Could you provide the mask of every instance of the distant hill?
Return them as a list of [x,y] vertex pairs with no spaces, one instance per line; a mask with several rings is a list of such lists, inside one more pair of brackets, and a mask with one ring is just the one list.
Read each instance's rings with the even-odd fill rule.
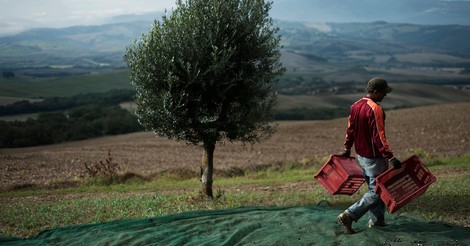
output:
[[[461,102],[470,102],[470,90],[457,90],[454,88],[442,86],[425,84],[411,83],[390,83],[394,91],[386,96],[388,97],[380,104],[387,109],[393,108],[414,107],[427,105],[442,104]],[[365,95],[365,91],[364,86],[358,86],[360,92],[354,93],[335,94],[325,95],[278,95],[279,105],[279,109],[283,110],[295,108],[331,108],[348,108],[354,102]]]
[[102,66],[104,64],[117,67],[125,65],[122,56],[126,47],[143,33],[148,31],[152,22],[142,21],[133,21],[97,26],[77,26],[59,29],[47,28],[32,29],[13,36],[3,37],[0,38],[0,67],[17,67],[49,65],[68,64],[90,67]]
[[470,42],[470,26],[453,25],[443,26],[402,24],[381,22],[365,23],[311,23],[279,21],[275,23],[280,27],[284,49],[282,60],[289,72],[314,73],[320,73],[323,81],[334,82],[340,82],[363,81],[372,76],[380,75],[394,80],[407,82],[414,81],[438,83],[444,81],[461,81],[470,79]]
[[[388,69],[392,67],[409,68],[413,66],[431,68],[454,68],[454,73],[461,74],[467,73],[470,66],[470,26],[453,25],[443,26],[401,24],[381,22],[365,23],[313,23],[291,22],[276,20],[275,25],[279,27],[283,45],[284,55],[289,57],[284,60],[286,66],[293,71],[296,66],[298,71],[317,71],[317,64],[324,66],[333,65],[336,69],[339,64],[358,65],[372,70]],[[0,68],[9,68],[42,66],[62,64],[86,66],[90,67],[104,65],[119,67],[125,65],[122,58],[126,47],[134,40],[139,38],[142,33],[147,33],[152,23],[149,17],[141,21],[135,21],[132,16],[115,19],[117,23],[98,26],[80,26],[58,29],[43,28],[30,30],[16,35],[0,38]]]
[[[282,22],[277,22],[286,48],[291,49],[318,56],[338,60],[338,55],[348,55],[348,59],[365,60],[365,56],[376,55],[390,55],[416,53],[431,53],[444,54],[461,58],[453,61],[445,60],[429,60],[422,63],[424,64],[435,65],[449,64],[447,63],[468,65],[470,60],[470,26],[449,25],[447,26],[430,26],[406,24],[399,24],[382,22],[364,23],[304,23],[296,22],[292,23]],[[383,60],[374,60],[373,62],[383,63]],[[388,60],[385,62],[398,62]]]

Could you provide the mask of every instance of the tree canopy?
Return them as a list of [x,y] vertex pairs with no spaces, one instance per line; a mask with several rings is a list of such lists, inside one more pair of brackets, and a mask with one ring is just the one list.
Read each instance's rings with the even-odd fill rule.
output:
[[249,142],[257,142],[271,134],[276,129],[272,121],[277,100],[276,79],[285,71],[279,60],[280,54],[278,29],[274,28],[269,13],[272,3],[261,0],[188,0],[184,2],[179,1],[171,14],[164,15],[161,21],[156,20],[150,31],[126,49],[125,59],[130,69],[130,79],[137,92],[135,100],[138,106],[136,111],[140,123],[157,134],[172,139],[185,141],[192,144],[203,143],[208,161],[212,162],[211,151],[216,143],[223,140]]

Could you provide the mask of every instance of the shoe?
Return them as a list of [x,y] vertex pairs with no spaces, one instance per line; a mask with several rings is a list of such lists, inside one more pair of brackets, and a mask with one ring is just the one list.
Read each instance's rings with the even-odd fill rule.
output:
[[355,232],[353,228],[352,229],[352,225],[353,219],[346,213],[342,213],[337,217],[339,222],[344,228],[348,234],[354,234]]
[[379,227],[385,227],[388,225],[384,222],[371,222],[371,220],[368,224],[368,228]]

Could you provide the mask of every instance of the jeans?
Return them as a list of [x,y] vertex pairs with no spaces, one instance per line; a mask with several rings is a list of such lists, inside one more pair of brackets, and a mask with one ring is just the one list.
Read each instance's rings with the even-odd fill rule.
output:
[[368,192],[364,194],[362,198],[354,204],[349,207],[345,212],[356,222],[364,215],[368,212],[369,216],[369,224],[384,224],[385,222],[384,216],[385,212],[385,204],[381,199],[379,195],[374,192],[376,185],[376,177],[385,172],[388,168],[388,163],[387,159],[383,158],[366,158],[359,155],[357,159],[362,168],[365,176],[368,187]]

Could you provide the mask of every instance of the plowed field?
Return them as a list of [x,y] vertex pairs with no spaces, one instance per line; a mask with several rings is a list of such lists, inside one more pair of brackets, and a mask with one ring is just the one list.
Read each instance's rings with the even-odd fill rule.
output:
[[[15,149],[0,149],[0,187],[4,188],[24,184],[40,185],[56,181],[64,181],[76,179],[85,173],[84,163],[92,164],[105,159],[110,151],[114,162],[118,163],[122,171],[131,172],[146,176],[168,170],[184,170],[198,174],[202,151],[200,146],[189,146],[184,143],[157,137],[151,132],[141,132],[131,134],[39,147]],[[216,173],[236,168],[245,169],[263,165],[270,165],[281,162],[313,162],[321,163],[329,154],[341,152],[347,123],[347,118],[326,121],[312,121],[280,122],[277,132],[269,139],[253,146],[240,143],[222,143],[216,147],[214,161]],[[463,103],[428,106],[406,109],[387,111],[386,128],[388,141],[397,156],[403,159],[409,156],[413,151],[418,150],[437,156],[457,156],[470,152],[470,102]]]

